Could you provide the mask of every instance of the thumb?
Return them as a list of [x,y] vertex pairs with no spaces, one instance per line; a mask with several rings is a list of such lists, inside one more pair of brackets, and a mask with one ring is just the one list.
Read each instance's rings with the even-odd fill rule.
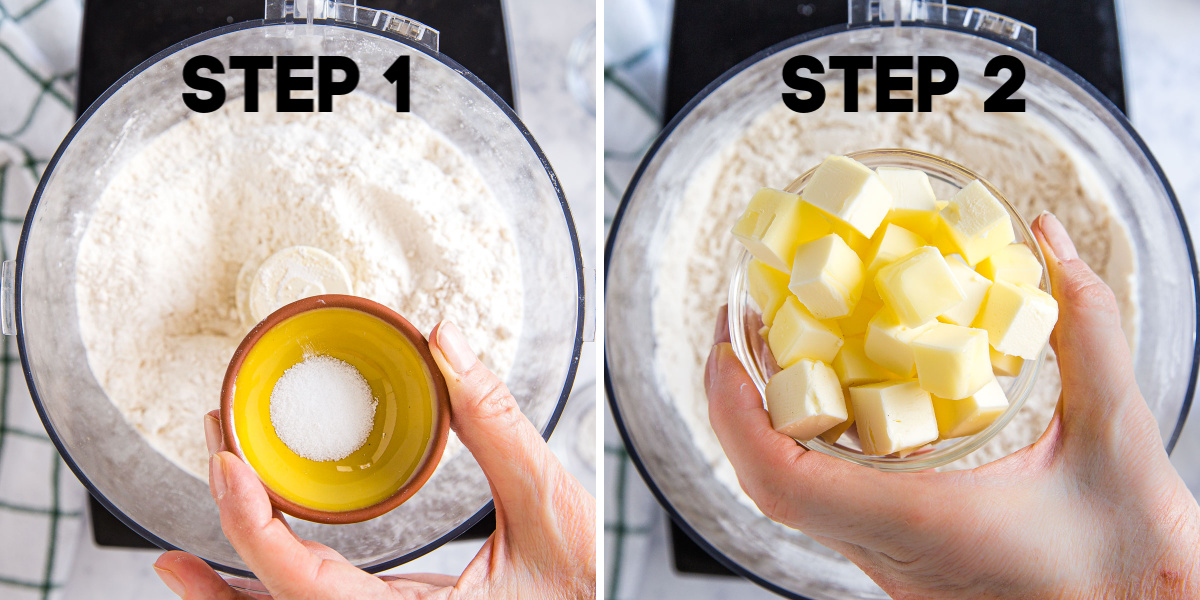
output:
[[1065,229],[1053,214],[1044,213],[1033,222],[1032,230],[1045,255],[1052,291],[1059,304],[1059,318],[1050,340],[1056,353],[1062,382],[1063,422],[1064,428],[1082,427],[1093,431],[1109,429],[1113,423],[1120,423],[1130,416],[1129,411],[1145,412],[1146,407],[1138,391],[1129,347],[1121,326],[1119,310],[1114,293],[1079,256]]
[[498,509],[501,505],[509,512],[529,514],[553,496],[561,466],[531,422],[523,415],[516,401],[503,382],[478,359],[460,330],[452,322],[444,321],[436,326],[429,336],[431,354],[445,378],[449,392],[451,407],[451,425],[479,464],[490,482],[498,506],[497,517],[501,518],[506,512]]

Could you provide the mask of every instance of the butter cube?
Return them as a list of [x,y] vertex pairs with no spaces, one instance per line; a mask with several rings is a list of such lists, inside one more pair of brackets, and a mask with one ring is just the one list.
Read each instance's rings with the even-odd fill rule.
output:
[[863,265],[858,255],[836,234],[831,234],[802,245],[797,249],[788,288],[809,311],[820,320],[844,317],[851,313],[861,294],[863,282]]
[[790,293],[788,289],[789,275],[770,267],[757,259],[753,259],[749,262],[747,270],[748,288],[749,294],[762,311],[762,320],[765,326],[770,326],[776,313]]
[[907,229],[928,239],[937,224],[937,213],[939,207],[928,177],[923,171],[911,169],[884,167],[878,167],[876,172],[892,196],[893,207],[884,221]]
[[980,274],[994,281],[1002,280],[1017,284],[1025,284],[1036,287],[1040,284],[1042,277],[1042,266],[1029,247],[1021,243],[1012,243],[1002,248],[987,258],[979,262],[976,268]]
[[946,236],[955,253],[961,254],[968,264],[975,265],[1016,240],[1011,220],[1004,206],[979,180],[975,180],[957,192],[951,199],[948,205],[940,211],[942,234]]
[[860,255],[869,247],[871,240],[850,225],[832,218],[829,222],[831,231],[841,236],[850,248]]
[[887,223],[880,228],[871,242],[863,257],[863,261],[868,271],[872,276],[882,267],[887,265],[919,248],[926,246],[926,240],[912,231],[891,223]]
[[922,388],[936,396],[953,400],[963,399],[975,393],[994,378],[988,348],[988,335],[983,330],[942,323],[937,323],[910,342],[914,357],[918,379]]
[[936,440],[938,436],[938,428],[930,394],[924,390],[913,380],[885,382],[852,387],[849,391],[863,453],[874,455],[885,455],[904,450],[911,450]]
[[933,319],[962,302],[967,297],[937,247],[924,246],[881,268],[875,276],[875,287],[886,305],[893,309],[902,323],[909,327],[916,327]]
[[832,369],[825,362],[803,359],[773,376],[766,386],[766,398],[768,410],[774,430],[801,441],[807,441],[846,420],[848,416],[842,389]]
[[971,326],[979,311],[991,285],[992,281],[974,270],[957,254],[953,254],[946,257],[947,263],[963,291],[965,296],[964,300],[939,316],[939,320],[956,325],[967,327]]
[[833,360],[842,344],[841,332],[836,323],[832,321],[820,321],[814,316],[793,296],[789,296],[776,314],[768,333],[767,341],[773,357],[781,368],[785,369],[805,358],[822,361],[828,364]]
[[966,398],[958,400],[946,399],[933,395],[932,400],[940,438],[947,439],[970,436],[980,432],[1007,410],[1009,403],[1004,391],[997,380],[993,378],[979,390]]
[[831,365],[841,385],[847,388],[870,383],[874,383],[890,379],[900,379],[897,376],[873,361],[865,354],[865,336],[844,337],[843,345]]
[[842,156],[829,156],[817,167],[804,189],[803,195],[805,200],[852,227],[868,239],[872,236],[892,207],[892,198],[879,176],[873,171],[855,160]]
[[855,306],[851,314],[836,321],[843,335],[847,337],[866,334],[869,322],[882,307],[882,301],[862,297]]
[[868,358],[888,370],[902,377],[909,377],[913,375],[915,362],[912,350],[909,345],[913,339],[933,326],[937,321],[931,321],[914,328],[907,327],[901,323],[894,311],[885,306],[879,310],[870,321],[865,335],[864,350]]
[[1036,359],[1047,342],[1058,316],[1058,305],[1053,297],[1037,288],[1028,285],[997,281],[992,286],[974,326],[986,330],[991,346],[1002,353],[1027,359]]
[[831,365],[847,399],[848,416],[846,421],[821,434],[820,438],[833,445],[853,424],[855,419],[853,409],[849,399],[849,388],[853,386],[900,378],[866,357],[864,349],[865,338],[861,335],[843,337],[843,345]]
[[1008,355],[998,352],[993,348],[989,347],[990,356],[994,374],[998,376],[1017,376],[1023,367],[1024,361],[1022,358]]
[[806,208],[798,195],[767,188],[763,188],[756,193],[732,230],[734,237],[745,246],[752,255],[767,265],[780,271],[789,273],[796,248],[801,244],[820,237],[830,232],[828,221],[813,207]]
[[845,404],[847,411],[847,419],[841,423],[834,426],[822,433],[818,436],[827,443],[832,444],[836,444],[843,434],[847,431],[854,425],[855,419],[852,402],[850,402],[848,389],[843,386],[843,396],[846,400]]

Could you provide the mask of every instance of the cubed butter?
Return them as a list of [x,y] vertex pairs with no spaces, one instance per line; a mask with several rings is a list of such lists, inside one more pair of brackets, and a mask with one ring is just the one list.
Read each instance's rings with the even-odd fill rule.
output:
[[994,348],[989,348],[991,361],[994,374],[998,376],[1017,376],[1023,367],[1024,359],[1016,356],[1007,355],[996,351]]
[[862,259],[868,272],[872,276],[881,268],[910,253],[926,245],[925,239],[909,230],[895,224],[889,223],[882,226],[870,243]]
[[913,169],[878,167],[876,172],[892,196],[893,206],[885,221],[907,229],[928,239],[936,226],[939,207],[928,176],[922,171]]
[[941,314],[939,320],[956,325],[967,327],[971,326],[979,311],[991,285],[992,281],[974,270],[956,253],[945,257],[949,267],[964,293],[965,297],[963,301]]
[[858,335],[864,335],[867,331],[869,322],[882,307],[882,301],[862,297],[855,306],[851,314],[838,320],[837,322],[843,335],[847,337]]
[[1036,287],[1040,284],[1042,277],[1042,266],[1029,247],[1021,243],[1012,243],[1002,248],[987,258],[979,262],[976,268],[979,273],[993,281],[1002,280],[1018,284],[1024,284]]
[[848,416],[842,389],[831,367],[823,362],[804,359],[772,376],[766,387],[766,402],[772,425],[776,431],[801,441],[806,441],[847,420]]
[[913,354],[920,386],[933,395],[952,400],[963,399],[975,393],[994,378],[988,348],[988,334],[983,330],[937,322],[929,329],[913,339],[910,344]]
[[937,321],[931,321],[914,328],[907,327],[901,323],[894,311],[885,306],[879,310],[869,322],[865,337],[864,350],[868,358],[888,370],[902,377],[911,377],[914,372],[914,357],[909,344],[916,337],[934,325]]
[[814,316],[793,296],[789,296],[776,314],[768,333],[767,341],[772,354],[779,366],[785,369],[805,358],[831,363],[842,345],[841,333],[835,321],[820,321]]
[[1007,410],[1009,403],[1004,391],[996,379],[992,378],[988,383],[967,398],[956,400],[946,399],[933,395],[932,400],[940,438],[949,439],[973,435],[981,431]]
[[829,222],[831,231],[839,235],[856,253],[861,255],[869,247],[871,240],[849,225],[836,219],[830,219]]
[[839,235],[831,234],[804,244],[797,249],[788,288],[809,311],[819,319],[831,319],[844,317],[850,314],[860,298],[863,282],[863,265],[859,257]]
[[942,232],[946,236],[955,253],[961,254],[968,264],[975,265],[1016,240],[1009,214],[1002,203],[978,180],[974,180],[955,194],[947,206],[940,211]]
[[789,277],[787,273],[774,269],[757,259],[753,259],[749,262],[747,270],[748,290],[751,297],[761,309],[763,322],[765,326],[770,326],[776,313],[790,293],[788,289]]
[[915,327],[930,321],[963,301],[966,297],[944,258],[937,248],[925,245],[881,268],[874,278],[875,287],[886,305],[893,309],[902,323],[909,327]]
[[832,366],[842,386],[847,388],[865,384],[900,378],[870,359],[865,353],[865,336],[854,336],[843,338],[843,345],[834,360]]
[[827,443],[832,444],[837,443],[841,436],[853,426],[855,421],[852,402],[850,402],[848,389],[843,386],[843,397],[846,399],[845,404],[847,411],[847,419],[822,433],[818,436]]
[[851,226],[868,239],[872,236],[892,207],[892,198],[879,176],[873,171],[855,160],[842,156],[829,156],[818,166],[807,183],[803,192],[804,199],[827,213]]
[[768,188],[761,188],[754,196],[732,230],[734,237],[746,247],[754,257],[771,267],[784,272],[790,271],[796,248],[801,244],[830,233],[829,223],[815,208],[801,201],[800,196]]
[[936,440],[938,436],[938,428],[930,394],[923,390],[915,380],[901,380],[852,387],[849,391],[863,453],[874,455],[885,455],[904,450],[911,450]]
[[1046,344],[1058,317],[1058,305],[1053,297],[1037,288],[1028,285],[997,281],[991,288],[974,326],[986,330],[992,347],[999,352],[1025,359],[1036,359]]

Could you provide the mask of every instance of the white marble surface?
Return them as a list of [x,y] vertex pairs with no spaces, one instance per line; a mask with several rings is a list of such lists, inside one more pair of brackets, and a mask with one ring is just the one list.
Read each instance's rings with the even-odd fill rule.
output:
[[[547,155],[568,198],[580,237],[581,251],[587,266],[595,268],[596,220],[595,120],[576,103],[566,89],[566,55],[575,37],[595,21],[595,0],[505,0],[517,87],[516,102],[520,116]],[[159,551],[101,549],[91,540],[90,527],[83,527],[86,539],[82,540],[63,596],[72,600],[142,600],[176,598],[158,579],[151,567]],[[481,541],[452,542],[396,571],[459,574],[481,546]],[[568,436],[574,429],[566,418],[550,445],[569,468],[594,495],[598,486],[595,475],[571,449]],[[595,343],[585,343],[574,390],[586,392],[584,397],[572,397],[571,404],[581,401],[590,403],[590,411],[595,409],[594,390],[596,368]]]
[[[1128,110],[1132,122],[1163,168],[1182,206],[1195,243],[1200,244],[1200,172],[1197,166],[1197,154],[1200,150],[1200,47],[1196,40],[1197,27],[1200,23],[1200,3],[1195,0],[1137,0],[1120,2],[1119,26],[1122,38]],[[774,595],[748,582],[732,578],[676,574],[671,564],[666,518],[662,514],[656,527],[645,566],[644,584],[637,597],[665,600],[700,600],[770,598]],[[1200,414],[1195,414],[1186,426],[1172,456],[1172,461],[1194,494],[1200,495]]]

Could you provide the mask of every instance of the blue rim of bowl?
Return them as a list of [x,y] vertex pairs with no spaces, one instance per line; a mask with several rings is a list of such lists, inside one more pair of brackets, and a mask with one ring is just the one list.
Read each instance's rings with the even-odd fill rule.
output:
[[[15,260],[16,268],[14,303],[15,307],[16,339],[23,372],[33,403],[47,433],[65,463],[95,499],[126,526],[163,550],[183,550],[147,530],[124,513],[100,492],[69,454],[48,418],[30,370],[25,342],[22,303],[23,259],[31,225],[46,184],[65,150],[98,108],[126,84],[152,65],[185,48],[221,35],[248,29],[285,25],[285,22],[257,19],[216,28],[176,43],[147,59],[126,73],[99,96],[79,117],[46,166],[30,204],[22,228]],[[582,258],[578,238],[570,208],[557,177],[543,151],[512,108],[493,90],[467,69],[442,53],[429,50],[402,37],[355,24],[315,19],[316,24],[354,29],[401,43],[447,66],[465,78],[487,96],[509,119],[525,139],[540,161],[558,198],[571,241],[576,270],[577,297],[575,337],[570,364],[559,399],[541,435],[548,440],[559,420],[573,386],[581,355],[586,301]],[[488,501],[481,509],[454,529],[426,545],[394,559],[363,567],[368,572],[377,573],[412,561],[455,539],[494,510],[494,501]],[[213,568],[233,576],[254,579],[252,572],[204,559]]]
[[[716,89],[750,66],[783,50],[817,38],[858,29],[868,29],[884,25],[878,24],[836,25],[819,29],[793,37],[765,48],[727,70],[697,93],[662,129],[643,157],[626,188],[614,217],[605,245],[605,287],[614,241],[633,192],[654,156],[684,118]],[[1012,51],[1047,64],[1085,91],[1111,114],[1140,149],[1162,184],[1172,207],[1183,237],[1191,269],[1193,299],[1200,301],[1200,276],[1192,240],[1177,198],[1158,162],[1122,112],[1090,83],[1058,61],[1042,52],[1029,50],[1012,44],[1011,40],[986,32],[969,33],[951,26],[904,21],[903,26],[939,29],[981,37],[997,43]],[[616,400],[610,372],[606,346],[604,378],[607,400],[627,454],[653,495],[675,524],[712,557],[729,570],[777,594],[797,600],[813,600],[768,581],[727,556],[702,537],[679,513],[651,477],[632,442]],[[1200,370],[1200,303],[1198,301],[1195,314],[1197,330],[1193,334],[1193,352],[1191,374],[1178,421],[1166,445],[1168,455],[1173,451],[1189,413]]]

